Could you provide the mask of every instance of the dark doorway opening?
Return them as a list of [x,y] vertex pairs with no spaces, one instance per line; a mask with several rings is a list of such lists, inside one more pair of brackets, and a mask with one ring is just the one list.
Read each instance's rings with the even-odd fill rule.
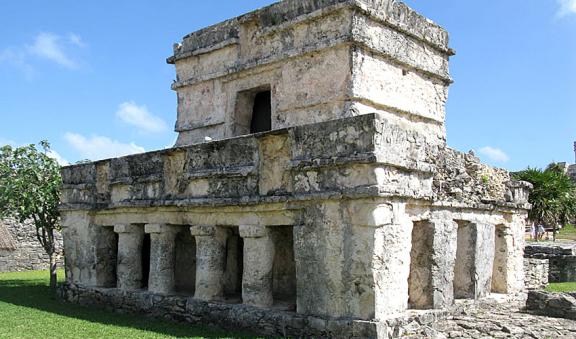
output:
[[142,288],[146,289],[148,286],[150,269],[151,239],[149,233],[144,234],[142,250],[142,258],[141,256],[142,264]]
[[274,307],[278,309],[282,309],[290,311],[296,311],[297,288],[296,283],[296,268],[294,252],[294,239],[292,226],[276,226],[270,228],[274,243],[275,249],[275,253],[273,265],[273,293]]
[[256,94],[254,100],[251,123],[250,128],[250,133],[256,133],[270,131],[271,129],[271,91],[264,91]]
[[117,286],[117,267],[118,243],[119,235],[115,233],[113,227],[101,227],[99,236],[96,239],[96,273],[97,287],[114,288]]
[[243,264],[243,238],[240,237],[238,227],[232,227],[228,236],[226,244],[225,280],[224,289],[227,301],[234,303],[241,303]]
[[191,234],[188,228],[178,233],[175,242],[175,291],[180,294],[193,296],[195,291],[196,257],[196,244],[195,239]]

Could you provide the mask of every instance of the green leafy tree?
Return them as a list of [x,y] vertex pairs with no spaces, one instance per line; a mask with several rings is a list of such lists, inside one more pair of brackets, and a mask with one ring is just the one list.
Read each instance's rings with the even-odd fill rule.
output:
[[35,226],[37,238],[50,259],[50,287],[56,287],[57,278],[56,269],[57,250],[55,240],[55,234],[60,228],[58,205],[60,200],[60,188],[61,184],[60,167],[58,163],[47,155],[50,149],[49,142],[41,141],[41,151],[34,144],[15,148],[8,146],[0,147],[0,217],[14,217],[22,223],[27,220],[32,220]]
[[557,225],[561,224],[565,225],[576,217],[576,189],[570,178],[561,167],[552,162],[545,170],[529,168],[514,175],[516,179],[530,182],[534,187],[530,195],[529,201],[533,205],[528,215],[533,221],[553,227],[553,238],[556,239]]

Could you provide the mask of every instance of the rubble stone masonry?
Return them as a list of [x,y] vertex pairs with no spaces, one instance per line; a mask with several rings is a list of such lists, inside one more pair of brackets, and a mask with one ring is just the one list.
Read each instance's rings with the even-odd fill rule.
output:
[[507,172],[481,164],[477,157],[446,147],[445,108],[449,84],[448,60],[451,55],[446,31],[399,2],[388,0],[286,0],[185,36],[168,61],[175,65],[177,78],[172,87],[178,94],[176,130],[180,135],[174,148],[63,168],[62,210],[67,280],[63,295],[73,302],[118,305],[134,298],[134,310],[148,309],[154,314],[165,300],[174,300],[177,307],[173,314],[193,322],[203,321],[225,327],[239,327],[266,335],[366,337],[391,337],[401,335],[407,318],[419,324],[435,320],[459,299],[480,300],[495,292],[514,298],[524,291],[523,248],[529,184],[512,180]]

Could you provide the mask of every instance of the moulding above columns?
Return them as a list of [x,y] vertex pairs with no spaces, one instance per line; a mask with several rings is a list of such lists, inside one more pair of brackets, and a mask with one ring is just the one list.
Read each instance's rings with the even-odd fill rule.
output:
[[268,228],[264,226],[252,225],[240,225],[239,227],[239,231],[240,237],[245,238],[258,238],[268,236],[269,232]]
[[165,224],[146,224],[145,227],[145,233],[174,233],[178,231],[177,226]]
[[114,225],[114,232],[117,233],[140,233],[143,231],[143,227],[141,225],[133,224],[116,224],[118,225]]

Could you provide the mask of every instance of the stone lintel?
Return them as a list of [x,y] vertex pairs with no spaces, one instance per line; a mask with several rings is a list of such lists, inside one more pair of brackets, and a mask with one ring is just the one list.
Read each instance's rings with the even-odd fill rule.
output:
[[146,224],[145,227],[145,233],[176,233],[178,230],[177,226],[165,224]]
[[216,232],[216,226],[204,225],[198,225],[196,226],[192,226],[190,227],[190,231],[192,236],[214,236]]
[[351,223],[356,226],[371,227],[377,228],[380,227],[394,224],[394,214],[393,205],[388,203],[367,203],[364,201],[359,201],[351,204],[351,211],[350,215],[351,217]]
[[114,232],[117,233],[141,233],[143,229],[140,225],[134,224],[116,224],[118,225],[114,225]]
[[267,236],[269,234],[269,230],[265,226],[251,225],[240,225],[239,228],[240,237],[245,238],[259,238]]

